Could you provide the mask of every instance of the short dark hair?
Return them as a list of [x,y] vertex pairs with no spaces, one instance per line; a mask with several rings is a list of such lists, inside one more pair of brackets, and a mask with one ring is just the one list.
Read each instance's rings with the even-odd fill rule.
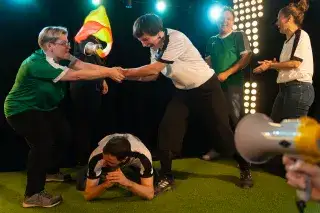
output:
[[109,154],[116,157],[119,161],[121,161],[125,159],[129,154],[131,151],[131,146],[129,141],[127,137],[125,136],[116,136],[112,138],[108,141],[108,143],[104,146],[103,150],[103,154]]
[[133,29],[133,36],[137,38],[139,38],[143,36],[143,34],[147,34],[153,36],[154,36],[158,33],[163,30],[163,23],[160,17],[154,14],[146,14],[141,16],[134,22]]
[[235,18],[235,14],[233,9],[231,7],[225,6],[224,6],[222,10],[222,12],[230,11],[228,12],[232,13],[233,17],[234,18]]

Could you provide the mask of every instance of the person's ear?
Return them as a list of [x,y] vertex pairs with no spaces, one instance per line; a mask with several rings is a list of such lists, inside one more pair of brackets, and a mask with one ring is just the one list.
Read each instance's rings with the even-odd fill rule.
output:
[[164,32],[162,31],[161,30],[158,34],[158,38],[161,39],[164,37]]
[[52,51],[53,44],[49,42],[45,44],[45,46],[46,50],[51,51]]

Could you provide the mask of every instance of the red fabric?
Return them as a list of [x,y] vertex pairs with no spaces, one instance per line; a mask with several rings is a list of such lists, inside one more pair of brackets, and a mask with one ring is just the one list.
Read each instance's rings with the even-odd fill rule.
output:
[[79,43],[84,40],[88,38],[87,37],[99,31],[101,29],[106,27],[97,22],[93,21],[88,21],[90,22],[85,23],[79,31],[75,37],[75,41],[78,43]]

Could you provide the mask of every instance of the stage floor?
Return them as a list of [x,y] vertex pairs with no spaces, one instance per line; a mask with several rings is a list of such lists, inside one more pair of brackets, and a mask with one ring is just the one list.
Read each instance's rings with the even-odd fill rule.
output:
[[[59,194],[61,193],[64,200],[62,204],[56,207],[48,209],[35,208],[26,210],[21,207],[21,201],[23,197],[26,176],[24,172],[0,173],[0,213],[23,213],[27,212],[34,213],[42,212],[85,213],[125,213],[129,212],[146,213],[154,212],[195,213],[200,213],[204,212],[213,213],[275,213],[279,212],[288,213],[293,213],[297,212],[294,201],[295,197],[295,190],[288,186],[282,178],[257,170],[253,170],[253,177],[255,181],[255,186],[251,189],[241,189],[236,186],[239,174],[235,163],[228,161],[206,162],[199,159],[174,160],[174,167],[176,178],[176,189],[160,195],[151,201],[144,201],[122,189],[114,188],[107,192],[98,200],[91,202],[85,202],[80,192],[76,191],[74,183],[48,183],[46,186],[47,191]],[[306,213],[313,213],[320,212],[320,204],[310,203],[307,208]],[[75,169],[66,169],[66,171],[74,173]],[[155,162],[156,166],[159,162]]]

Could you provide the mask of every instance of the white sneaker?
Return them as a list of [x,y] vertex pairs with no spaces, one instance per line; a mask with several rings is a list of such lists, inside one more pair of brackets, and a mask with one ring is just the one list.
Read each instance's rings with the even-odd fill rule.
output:
[[220,154],[215,151],[216,150],[211,149],[209,152],[202,156],[202,159],[208,161],[215,159],[221,156],[220,155]]

